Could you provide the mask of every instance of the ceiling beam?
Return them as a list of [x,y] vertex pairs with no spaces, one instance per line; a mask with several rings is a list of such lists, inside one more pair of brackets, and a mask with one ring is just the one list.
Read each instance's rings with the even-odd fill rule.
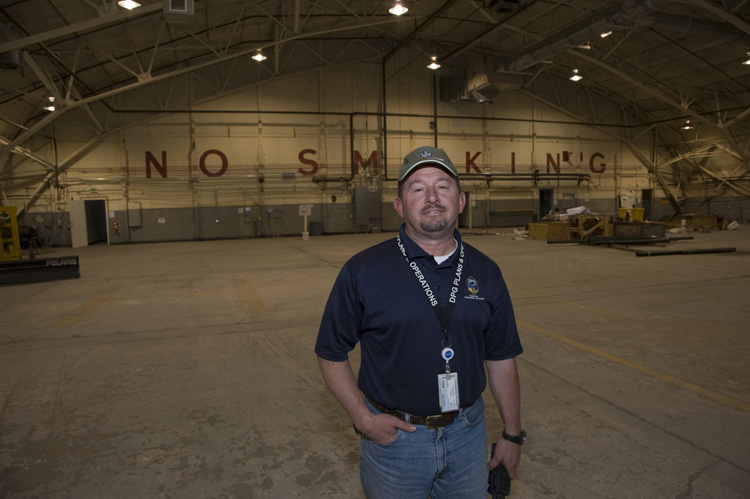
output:
[[83,22],[52,30],[0,44],[0,53],[16,50],[40,43],[71,35],[80,35],[90,30],[124,21],[163,10],[163,4],[160,2],[129,11],[95,18]]
[[606,63],[595,58],[574,50],[569,51],[587,62],[594,64],[626,81],[632,85],[667,104],[686,113],[691,117],[709,126],[717,131],[722,135],[729,145],[742,159],[747,168],[750,169],[750,156],[738,146],[725,127],[718,123],[708,118],[703,114],[695,111],[689,107],[678,102],[661,92],[618,69]]
[[146,79],[127,84],[112,90],[106,91],[77,100],[68,100],[60,110],[48,114],[34,125],[20,134],[9,143],[0,147],[0,163],[12,149],[28,140],[45,127],[61,117],[63,113],[69,110],[80,107],[149,85],[203,68],[253,53],[259,48],[264,49],[272,47],[278,47],[283,44],[308,38],[317,38],[327,34],[395,23],[398,19],[388,19],[368,23],[327,28],[319,31],[306,33],[268,42],[264,44],[234,53],[216,57],[188,66],[182,67],[166,73],[150,76]]
[[715,3],[704,0],[692,0],[692,3],[706,10],[723,19],[749,35],[750,35],[750,24],[739,16],[735,14],[728,12]]

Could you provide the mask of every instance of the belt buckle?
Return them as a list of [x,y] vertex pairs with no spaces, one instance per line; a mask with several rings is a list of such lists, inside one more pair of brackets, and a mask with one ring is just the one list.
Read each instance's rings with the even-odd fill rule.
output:
[[[445,425],[440,425],[440,420],[445,416],[443,415],[430,415],[432,416],[427,416],[425,419],[426,428],[429,429],[436,429],[441,427]],[[433,426],[433,421],[436,421]]]

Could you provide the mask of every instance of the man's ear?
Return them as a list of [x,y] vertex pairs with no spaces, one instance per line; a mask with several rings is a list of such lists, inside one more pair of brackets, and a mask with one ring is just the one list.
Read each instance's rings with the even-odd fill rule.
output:
[[398,197],[397,196],[394,200],[394,208],[400,217],[403,218],[403,204],[402,200]]
[[466,203],[466,197],[464,192],[460,192],[459,197],[459,213],[462,213],[465,207]]

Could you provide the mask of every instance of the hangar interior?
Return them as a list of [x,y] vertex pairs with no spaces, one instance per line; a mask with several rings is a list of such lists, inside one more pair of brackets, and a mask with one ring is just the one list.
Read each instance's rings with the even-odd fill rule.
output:
[[475,1],[415,1],[404,15],[393,15],[387,2],[213,1],[189,2],[147,1],[129,11],[108,0],[16,0],[0,6],[0,193],[3,205],[16,207],[19,221],[43,245],[62,246],[97,242],[120,243],[289,235],[303,233],[303,213],[309,210],[307,231],[329,234],[395,230],[400,222],[391,205],[395,190],[394,174],[406,152],[425,143],[445,149],[459,167],[470,204],[460,224],[465,227],[525,226],[553,212],[579,206],[614,217],[620,208],[643,208],[643,219],[659,221],[680,214],[712,214],[729,221],[748,219],[748,112],[750,101],[748,4],[744,1]]
[[[0,2],[0,207],[4,259],[80,255],[81,279],[0,287],[0,395],[0,495],[7,497],[357,497],[356,440],[338,406],[322,386],[312,352],[316,323],[338,268],[354,252],[389,236],[402,222],[393,209],[397,172],[405,153],[423,144],[444,148],[458,168],[468,204],[458,223],[468,240],[498,261],[515,297],[525,350],[521,368],[529,442],[513,498],[746,498],[750,485],[747,311],[750,197],[750,2],[743,0],[142,0],[126,9],[113,0],[9,0]],[[694,251],[732,247],[733,253],[637,258],[632,253],[579,244],[548,245],[557,216],[582,207],[611,223],[658,222],[692,231],[676,244]],[[525,239],[524,230],[548,221],[543,237]]]

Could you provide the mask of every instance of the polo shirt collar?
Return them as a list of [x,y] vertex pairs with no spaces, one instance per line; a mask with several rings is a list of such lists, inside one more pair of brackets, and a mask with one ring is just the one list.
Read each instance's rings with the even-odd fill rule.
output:
[[[410,261],[419,258],[429,257],[431,262],[435,264],[434,258],[426,252],[406,234],[404,222],[402,224],[399,231],[401,239],[403,243],[408,257]],[[457,243],[457,245],[452,257],[445,261],[442,265],[452,265],[456,259],[462,242],[460,233],[455,227],[453,236]]]

